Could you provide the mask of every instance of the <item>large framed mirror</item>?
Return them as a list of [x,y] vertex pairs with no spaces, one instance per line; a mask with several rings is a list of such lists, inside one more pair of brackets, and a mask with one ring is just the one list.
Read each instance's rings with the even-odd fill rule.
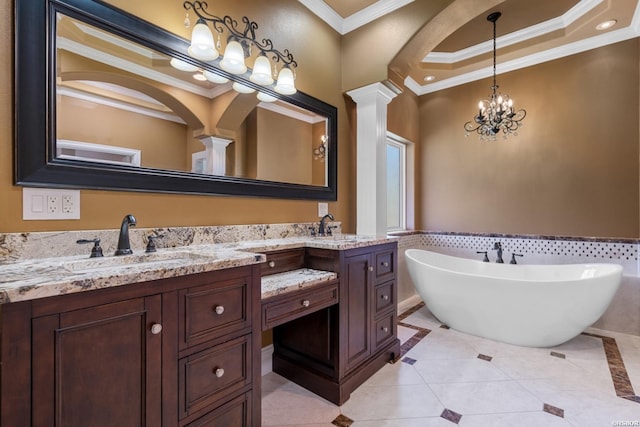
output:
[[195,60],[186,54],[189,44],[186,40],[103,2],[86,0],[16,0],[15,181],[17,185],[199,194],[214,194],[319,200],[337,200],[337,112],[334,106],[300,92],[286,96],[252,82],[245,76],[231,75],[216,67],[214,63]]

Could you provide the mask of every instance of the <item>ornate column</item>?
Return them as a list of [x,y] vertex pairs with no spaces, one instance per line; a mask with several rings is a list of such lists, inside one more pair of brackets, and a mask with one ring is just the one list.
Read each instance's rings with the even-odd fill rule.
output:
[[357,180],[356,184],[357,198],[357,219],[356,228],[358,234],[369,235],[386,235],[387,231],[386,144],[387,122],[387,104],[400,93],[382,83],[376,83],[347,92],[357,105]]
[[228,139],[212,136],[203,136],[198,138],[206,148],[206,164],[204,172],[205,174],[218,175],[225,175],[226,169],[226,147],[233,141]]

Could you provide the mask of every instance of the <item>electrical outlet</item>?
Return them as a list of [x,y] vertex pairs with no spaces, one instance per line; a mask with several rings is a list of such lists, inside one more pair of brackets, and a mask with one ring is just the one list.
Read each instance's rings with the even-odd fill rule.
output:
[[318,217],[322,217],[327,214],[328,214],[328,203],[320,202],[318,204]]
[[23,220],[53,220],[80,219],[80,190],[30,188],[26,187],[23,190]]

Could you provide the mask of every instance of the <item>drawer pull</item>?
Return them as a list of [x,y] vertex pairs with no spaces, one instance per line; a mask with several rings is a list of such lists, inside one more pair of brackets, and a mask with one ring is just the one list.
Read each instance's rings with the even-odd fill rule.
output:
[[387,295],[381,295],[381,299],[387,301],[389,300],[389,296]]
[[268,264],[268,265],[270,268],[274,268],[275,266],[275,261],[270,261]]
[[303,307],[309,307],[310,303],[310,301],[305,299],[301,303]]
[[389,262],[383,262],[380,264],[384,267],[389,267]]
[[159,334],[162,330],[162,325],[158,323],[154,323],[151,327],[151,333],[155,335]]
[[390,330],[386,327],[381,327],[381,330],[385,333],[386,333]]
[[216,306],[214,310],[215,310],[216,314],[220,315],[224,313],[225,310],[223,306],[219,305],[217,306]]
[[373,266],[369,266],[371,267],[368,267],[368,270],[371,272],[375,271],[374,270]]
[[224,369],[222,368],[216,368],[214,371],[215,376],[218,378],[222,378],[225,373]]

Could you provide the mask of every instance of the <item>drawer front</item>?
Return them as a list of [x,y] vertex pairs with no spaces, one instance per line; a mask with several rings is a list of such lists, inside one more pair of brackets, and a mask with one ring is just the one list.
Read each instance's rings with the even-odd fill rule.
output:
[[261,268],[261,273],[263,276],[273,274],[299,269],[304,267],[305,251],[304,247],[290,250],[271,252],[266,254],[266,261]]
[[295,291],[290,294],[279,297],[275,297],[271,302],[264,303],[262,307],[262,329],[266,330],[311,313],[338,303],[339,301],[338,283],[334,281],[325,285],[321,285],[307,291]]
[[375,291],[376,311],[376,315],[384,311],[390,307],[395,306],[395,282],[392,281],[376,286]]
[[395,337],[396,317],[394,313],[379,320],[375,322],[375,344],[377,348],[384,344],[389,340]]
[[248,282],[243,278],[218,283],[214,286],[202,286],[185,290],[180,293],[181,307],[180,319],[182,324],[180,328],[181,339],[180,348],[182,349],[231,333],[243,331],[248,332],[251,325],[251,303],[249,295]]
[[228,427],[232,426],[245,427],[252,427],[251,397],[250,393],[246,393],[225,404],[208,414],[186,425],[186,427]]
[[220,399],[225,398],[251,384],[251,335],[247,335],[184,358],[179,361],[179,384],[180,414],[182,418],[208,407]]
[[383,252],[379,252],[375,254],[375,258],[376,266],[375,270],[376,274],[376,278],[379,280],[395,274],[395,251],[385,251]]

